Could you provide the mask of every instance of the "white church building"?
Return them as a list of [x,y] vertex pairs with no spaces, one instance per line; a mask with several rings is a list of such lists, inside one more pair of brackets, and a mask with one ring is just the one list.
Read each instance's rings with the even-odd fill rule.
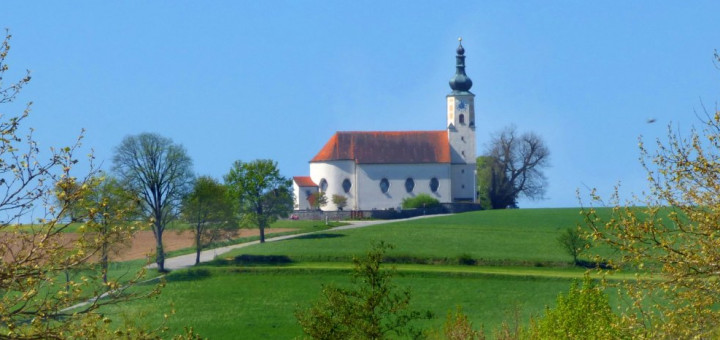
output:
[[325,192],[328,202],[322,209],[328,211],[338,210],[332,202],[333,195],[344,195],[348,201],[345,210],[399,209],[403,199],[425,193],[437,199],[442,203],[476,202],[476,186],[475,182],[476,154],[474,96],[470,91],[473,81],[466,75],[464,49],[461,43],[457,48],[456,73],[449,82],[452,92],[446,96],[447,105],[445,130],[429,131],[368,131],[336,132],[310,161],[310,175],[292,177],[296,210],[311,209],[307,197],[317,191]]

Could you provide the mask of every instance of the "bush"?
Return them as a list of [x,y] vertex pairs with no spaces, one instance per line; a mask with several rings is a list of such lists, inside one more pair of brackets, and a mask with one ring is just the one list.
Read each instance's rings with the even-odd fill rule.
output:
[[403,199],[402,204],[402,209],[426,208],[430,208],[439,206],[440,202],[436,199],[427,194],[420,194],[416,196]]
[[530,338],[537,339],[559,339],[563,338],[572,339],[617,339],[622,337],[614,327],[620,320],[618,316],[613,313],[608,301],[608,297],[601,288],[596,286],[594,282],[586,275],[580,287],[577,281],[573,283],[568,293],[558,295],[557,304],[554,308],[546,308],[544,315],[537,319],[531,320],[530,331]]

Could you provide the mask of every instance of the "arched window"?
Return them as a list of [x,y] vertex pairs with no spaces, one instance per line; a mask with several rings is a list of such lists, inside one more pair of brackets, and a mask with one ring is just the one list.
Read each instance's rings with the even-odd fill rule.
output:
[[460,114],[459,117],[459,123],[461,124],[465,124],[464,114]]
[[430,188],[432,192],[437,192],[437,191],[439,187],[439,182],[437,178],[433,177],[430,181]]
[[328,186],[328,182],[323,178],[324,179],[321,179],[319,187],[320,191],[324,192],[327,191]]
[[413,191],[415,184],[413,179],[411,178],[407,178],[405,182],[405,187],[407,192],[410,193]]
[[349,193],[352,186],[352,185],[349,179],[345,179],[342,184],[342,187],[345,193]]
[[379,186],[380,188],[382,193],[387,193],[389,189],[390,184],[388,180],[385,178],[384,178],[380,181]]

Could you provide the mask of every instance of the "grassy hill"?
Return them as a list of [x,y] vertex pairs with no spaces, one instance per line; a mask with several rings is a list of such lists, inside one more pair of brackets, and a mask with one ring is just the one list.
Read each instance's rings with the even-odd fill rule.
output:
[[[111,315],[139,317],[152,327],[163,324],[162,314],[175,310],[176,314],[167,320],[167,326],[177,330],[190,325],[204,336],[217,339],[293,338],[302,334],[293,314],[298,308],[305,307],[319,296],[322,285],[330,283],[341,285],[347,284],[351,257],[366,253],[373,241],[383,240],[397,247],[387,254],[398,270],[396,284],[411,288],[413,308],[432,311],[436,317],[418,324],[420,328],[440,327],[448,311],[460,304],[475,324],[490,330],[509,318],[513,310],[520,309],[520,321],[526,322],[532,314],[539,314],[545,306],[553,304],[558,293],[567,291],[572,278],[582,277],[584,270],[571,267],[572,258],[564,252],[557,242],[558,235],[567,228],[573,228],[583,221],[578,209],[521,209],[498,211],[484,211],[385,224],[343,231],[326,231],[298,239],[262,244],[241,249],[211,263],[187,270],[177,271],[168,276],[167,286],[159,298],[108,308],[105,312]],[[244,259],[260,259],[271,254],[288,262],[275,265],[235,260],[242,255]],[[459,265],[473,262],[477,265]]]

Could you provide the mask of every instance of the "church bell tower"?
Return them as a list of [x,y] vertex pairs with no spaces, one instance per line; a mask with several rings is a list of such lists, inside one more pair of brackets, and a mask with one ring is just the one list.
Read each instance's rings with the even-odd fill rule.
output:
[[465,51],[460,37],[456,58],[456,72],[449,82],[452,92],[446,96],[447,100],[447,123],[448,137],[451,150],[451,168],[452,188],[451,192],[453,202],[476,202],[475,174],[476,156],[475,122],[474,99],[475,95],[469,91],[472,86],[472,80],[465,74]]

